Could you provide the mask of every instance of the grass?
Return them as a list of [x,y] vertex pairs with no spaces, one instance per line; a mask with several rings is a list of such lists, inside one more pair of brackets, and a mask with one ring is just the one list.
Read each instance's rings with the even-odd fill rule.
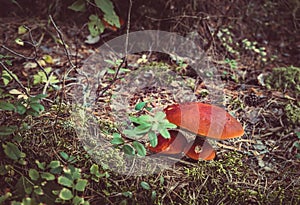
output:
[[[12,200],[19,201],[27,197],[41,199],[35,194],[26,194],[16,193],[16,186],[20,188],[19,180],[24,177],[29,178],[29,169],[38,169],[35,160],[48,164],[55,160],[60,162],[64,167],[73,166],[81,170],[81,179],[89,181],[83,192],[76,193],[93,204],[98,203],[114,204],[118,203],[125,204],[199,204],[232,204],[246,203],[269,204],[300,204],[300,186],[297,171],[297,164],[286,166],[277,174],[260,169],[254,164],[253,157],[234,151],[227,151],[220,155],[216,161],[200,161],[196,163],[189,163],[179,162],[165,170],[146,176],[139,176],[121,175],[112,171],[104,165],[99,167],[98,174],[92,174],[90,170],[91,166],[96,165],[84,149],[74,130],[69,123],[68,111],[63,112],[63,116],[54,127],[55,112],[53,110],[39,117],[25,119],[23,121],[31,124],[31,128],[16,133],[15,136],[22,136],[22,140],[17,146],[27,154],[25,160],[29,163],[25,166],[18,165],[8,158],[1,152],[1,168],[8,170],[4,175],[1,171],[1,186],[5,192],[13,193]],[[65,187],[58,183],[59,177],[65,174],[55,174],[55,179],[51,183],[51,188],[59,190]],[[69,162],[61,156],[62,151],[74,158],[74,162]],[[45,187],[44,192],[52,196],[53,201],[56,197]],[[49,204],[51,200],[47,199]]]

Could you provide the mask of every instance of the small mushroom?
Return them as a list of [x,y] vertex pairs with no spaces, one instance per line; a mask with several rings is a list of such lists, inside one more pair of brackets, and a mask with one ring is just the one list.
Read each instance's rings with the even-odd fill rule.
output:
[[171,105],[164,109],[164,111],[166,114],[166,118],[172,123],[195,134],[205,136],[211,138],[222,140],[239,137],[243,135],[244,131],[242,126],[239,122],[223,109],[219,107],[213,105],[196,102],[191,102],[189,103],[177,104]]
[[148,147],[148,148],[151,152],[165,154],[178,154],[182,153],[187,145],[187,140],[183,134],[182,134],[178,131],[173,130],[169,130],[170,136],[172,136],[168,139],[164,138],[163,136],[159,134],[157,137],[158,137],[158,143],[156,147],[152,147],[150,144]]
[[188,143],[189,144],[185,147],[184,152],[186,156],[194,160],[200,160],[198,159],[208,160],[212,160],[215,158],[216,154],[216,152],[210,144],[205,140],[204,140],[197,136],[195,140]]

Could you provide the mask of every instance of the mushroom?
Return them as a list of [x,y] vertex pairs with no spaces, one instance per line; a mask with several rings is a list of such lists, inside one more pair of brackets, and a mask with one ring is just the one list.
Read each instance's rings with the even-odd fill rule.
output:
[[212,147],[207,141],[200,138],[199,135],[204,136],[215,139],[225,140],[242,136],[244,132],[242,125],[234,118],[222,108],[213,105],[197,102],[192,102],[188,103],[178,104],[171,105],[164,109],[168,121],[184,129],[197,135],[194,141],[189,142],[185,148],[184,153],[189,157],[195,160],[203,159],[206,160],[212,160],[216,156],[216,152]]
[[176,125],[193,133],[215,139],[223,140],[228,139],[239,137],[243,135],[244,131],[242,126],[239,122],[223,109],[219,107],[213,105],[196,102],[189,102],[191,103],[177,104],[171,105],[164,109],[168,121]]
[[158,143],[156,147],[152,147],[151,145],[148,146],[149,150],[155,153],[168,154],[178,154],[182,153],[187,145],[187,140],[184,135],[179,132],[180,131],[173,130],[169,130],[170,136],[172,136],[168,139],[164,138],[160,133],[157,137],[158,139]]

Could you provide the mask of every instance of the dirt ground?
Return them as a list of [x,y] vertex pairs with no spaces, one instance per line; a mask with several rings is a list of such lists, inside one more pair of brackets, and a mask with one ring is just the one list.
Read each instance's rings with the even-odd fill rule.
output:
[[[29,1],[33,7],[24,6],[23,10],[8,3],[7,12],[1,7],[0,29],[1,39],[0,48],[1,62],[7,60],[2,57],[8,55],[13,65],[8,68],[19,78],[19,83],[13,82],[5,85],[0,81],[1,99],[17,100],[5,94],[13,89],[22,90],[20,83],[25,87],[30,87],[30,95],[37,95],[45,90],[45,85],[33,84],[33,76],[42,69],[38,66],[29,66],[48,54],[54,61],[42,67],[51,66],[53,74],[57,77],[59,89],[51,88],[47,93],[47,99],[42,101],[45,111],[38,117],[23,117],[13,113],[1,111],[1,126],[15,125],[19,127],[25,122],[31,127],[26,130],[19,130],[13,134],[0,140],[2,144],[8,141],[16,142],[26,154],[28,165],[16,164],[6,157],[4,151],[0,150],[0,165],[13,167],[14,172],[0,172],[0,196],[12,191],[14,197],[10,200],[22,201],[24,196],[40,199],[33,194],[20,194],[18,185],[21,176],[27,176],[28,170],[36,166],[35,160],[50,162],[55,159],[61,159],[58,153],[62,151],[76,157],[77,161],[74,165],[82,169],[82,174],[89,177],[89,167],[93,162],[84,149],[72,126],[67,126],[65,122],[71,122],[69,104],[72,83],[76,82],[76,78],[86,59],[94,53],[105,42],[132,31],[149,30],[161,30],[176,33],[186,37],[196,31],[199,45],[213,66],[224,85],[223,91],[225,98],[221,104],[242,123],[245,133],[241,138],[214,142],[218,157],[213,161],[201,161],[197,162],[184,158],[172,167],[150,176],[140,177],[118,175],[102,167],[101,172],[109,175],[96,182],[87,177],[89,184],[82,196],[93,204],[103,203],[110,204],[196,204],[300,204],[300,106],[299,102],[300,92],[299,84],[300,78],[300,8],[300,1],[217,1],[163,1],[157,0],[146,2],[134,0],[130,17],[130,28],[126,25],[115,31],[107,29],[103,34],[99,42],[90,45],[84,42],[89,33],[86,24],[88,17],[87,13],[79,14],[70,11],[61,4],[60,10],[49,2],[48,7],[35,1]],[[128,69],[132,72],[146,65],[165,66],[181,76],[185,82],[193,82],[191,87],[198,101],[209,103],[215,102],[205,94],[207,87],[190,66],[181,66],[168,55],[146,52],[132,55],[126,64]],[[109,115],[108,103],[114,90],[121,81],[117,80],[113,81],[114,73],[105,75],[105,83],[99,86],[100,91],[107,90],[99,99],[99,109],[95,111],[101,120],[102,129],[109,133],[115,129],[113,120]],[[152,107],[165,105],[175,101],[168,92],[151,88],[133,96],[129,105],[133,106],[141,100],[153,99]],[[129,3],[114,1],[117,13],[127,24]],[[18,28],[25,24],[31,31],[23,34],[18,34]],[[58,30],[49,19],[49,12],[53,14],[53,18],[62,36],[58,35]],[[143,58],[143,54],[148,55],[146,64],[136,62]],[[140,182],[147,182],[151,188],[140,187]],[[15,42],[18,37],[24,41],[23,47]],[[126,73],[120,73],[120,79],[126,77]],[[20,136],[24,140],[16,141],[16,136]],[[111,66],[113,71],[118,66]],[[68,78],[63,78],[68,71]],[[74,65],[77,69],[69,69]],[[66,56],[66,50],[71,53]]]

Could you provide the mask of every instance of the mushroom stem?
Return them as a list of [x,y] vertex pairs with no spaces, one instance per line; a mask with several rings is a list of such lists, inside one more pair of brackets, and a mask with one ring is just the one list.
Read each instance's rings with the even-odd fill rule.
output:
[[215,150],[213,148],[208,142],[208,141],[202,138],[197,135],[194,141],[189,142],[184,151],[185,155],[194,160],[200,160],[198,159],[208,160],[212,160],[215,158],[216,154]]

